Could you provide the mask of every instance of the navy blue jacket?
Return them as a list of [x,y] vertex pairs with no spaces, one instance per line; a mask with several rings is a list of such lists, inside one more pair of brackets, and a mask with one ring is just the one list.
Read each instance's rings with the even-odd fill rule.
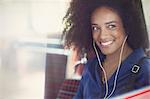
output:
[[[140,64],[140,68],[136,73],[132,72],[138,68],[134,68],[135,64],[138,64],[139,60],[143,57],[145,56],[144,52],[142,48],[138,48],[140,49],[135,49],[122,63],[120,68],[117,80],[117,85],[112,97],[115,96],[123,94],[128,92],[131,91],[145,87],[150,85],[150,59],[145,58]],[[75,99],[99,99],[104,97],[105,93],[105,84],[103,84],[100,78],[101,76],[100,74],[101,70],[98,64],[97,58],[94,58],[94,59],[90,61],[85,65],[86,67],[86,68],[83,75],[76,95],[74,98]],[[116,72],[115,72],[108,81],[109,88],[109,92],[108,93],[110,94],[113,88],[113,85]]]

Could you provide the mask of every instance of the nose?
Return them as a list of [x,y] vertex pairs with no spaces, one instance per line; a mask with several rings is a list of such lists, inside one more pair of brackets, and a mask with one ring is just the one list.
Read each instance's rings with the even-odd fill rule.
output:
[[101,31],[98,31],[94,33],[93,31],[93,39],[96,41],[104,41],[108,38],[109,34],[110,34],[108,30],[103,27],[102,29],[101,27]]
[[101,31],[98,36],[98,39],[102,41],[103,41],[108,37],[109,33],[106,29],[101,29]]

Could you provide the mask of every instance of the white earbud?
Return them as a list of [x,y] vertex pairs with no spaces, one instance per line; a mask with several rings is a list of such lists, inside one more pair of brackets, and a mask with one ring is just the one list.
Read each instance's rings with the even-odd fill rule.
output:
[[84,58],[82,58],[74,64],[74,67],[80,64],[86,64],[87,62],[87,54],[85,52],[83,57]]

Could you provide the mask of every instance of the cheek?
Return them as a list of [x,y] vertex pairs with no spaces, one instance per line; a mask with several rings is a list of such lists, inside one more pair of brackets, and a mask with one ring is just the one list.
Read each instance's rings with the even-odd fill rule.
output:
[[126,33],[125,35],[125,31],[123,27],[121,25],[119,29],[118,28],[118,32],[117,36],[120,37],[125,37]]
[[125,38],[125,35],[122,33],[119,34],[115,36],[116,38],[117,44],[120,45],[122,44]]
[[114,33],[111,34],[116,38],[120,39],[125,38],[125,34],[123,30],[116,30],[118,31],[114,31]]
[[98,38],[98,34],[94,33],[92,33],[93,39],[96,41]]

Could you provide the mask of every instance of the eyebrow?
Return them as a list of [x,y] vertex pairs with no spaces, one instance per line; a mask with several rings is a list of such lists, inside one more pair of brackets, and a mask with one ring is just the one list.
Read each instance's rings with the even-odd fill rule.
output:
[[92,25],[97,25],[99,24],[92,23]]
[[[112,21],[104,23],[107,25],[108,24],[115,23],[119,23],[116,21]],[[91,24],[93,25],[97,25],[99,24],[93,23]]]
[[116,21],[112,21],[104,23],[107,25],[108,24],[115,23],[119,23]]

